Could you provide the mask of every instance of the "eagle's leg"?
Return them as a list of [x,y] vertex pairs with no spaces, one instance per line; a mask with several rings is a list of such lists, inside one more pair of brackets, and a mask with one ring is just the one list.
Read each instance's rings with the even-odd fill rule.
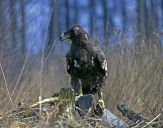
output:
[[102,86],[98,86],[97,89],[98,98],[99,98],[98,102],[101,108],[105,108],[105,105],[103,99],[103,90]]
[[82,84],[80,79],[76,77],[71,77],[71,85],[74,91],[75,99],[77,99],[81,96],[83,95],[82,92]]
[[103,88],[105,84],[105,77],[97,77],[96,82],[96,87],[99,101],[98,99],[98,102],[101,108],[105,108],[105,105],[103,99]]

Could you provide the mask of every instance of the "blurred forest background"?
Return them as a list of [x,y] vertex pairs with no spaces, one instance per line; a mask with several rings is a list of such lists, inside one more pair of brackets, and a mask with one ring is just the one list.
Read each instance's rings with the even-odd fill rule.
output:
[[69,86],[69,77],[65,69],[65,55],[70,46],[70,42],[60,42],[59,39],[60,33],[75,24],[79,24],[84,27],[86,31],[90,34],[92,41],[96,45],[100,47],[104,50],[108,60],[109,76],[106,82],[105,91],[105,98],[106,106],[112,111],[116,113],[115,105],[119,101],[123,101],[134,109],[147,115],[153,116],[159,112],[163,104],[163,21],[163,0],[0,0],[0,84],[0,108],[3,109],[14,107],[20,102],[31,103],[37,100],[40,95],[44,97],[51,95],[62,87]]

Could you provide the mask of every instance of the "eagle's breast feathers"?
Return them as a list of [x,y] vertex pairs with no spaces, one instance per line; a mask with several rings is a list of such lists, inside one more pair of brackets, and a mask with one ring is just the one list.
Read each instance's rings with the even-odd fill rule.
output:
[[72,75],[74,75],[82,79],[88,79],[93,77],[102,76],[107,76],[107,62],[103,51],[100,49],[91,45],[86,48],[83,48],[79,46],[76,46],[76,50],[75,51],[72,47],[70,50],[67,54],[66,56],[67,72]]

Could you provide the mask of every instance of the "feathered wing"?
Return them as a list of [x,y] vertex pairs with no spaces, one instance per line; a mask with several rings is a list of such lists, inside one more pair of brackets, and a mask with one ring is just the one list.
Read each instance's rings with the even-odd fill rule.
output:
[[101,71],[101,73],[105,76],[103,77],[107,77],[108,74],[106,73],[108,72],[107,63],[106,57],[103,51],[104,50],[102,50],[99,48],[95,47],[94,49],[96,54],[96,58],[95,58],[97,63],[98,63],[99,68]]
[[94,51],[96,55],[95,57],[95,61],[96,65],[98,68],[98,72],[100,72],[100,73],[96,80],[97,81],[96,86],[98,96],[99,100],[99,102],[98,100],[100,106],[103,108],[104,108],[105,104],[104,106],[103,95],[103,88],[105,84],[105,80],[107,76],[107,70],[108,72],[107,67],[107,62],[106,57],[103,51],[100,49],[96,47],[94,47]]
[[74,90],[75,95],[79,95],[82,94],[82,84],[80,79],[73,75],[71,73],[72,68],[74,68],[74,63],[71,56],[70,51],[69,51],[66,56],[66,65],[67,71],[70,75],[71,79],[71,85]]

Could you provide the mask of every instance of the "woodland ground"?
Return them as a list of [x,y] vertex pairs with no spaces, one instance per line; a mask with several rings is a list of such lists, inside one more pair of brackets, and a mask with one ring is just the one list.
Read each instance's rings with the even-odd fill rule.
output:
[[[143,113],[147,117],[152,119],[154,116],[159,114],[163,106],[163,51],[158,38],[154,38],[154,39],[147,42],[142,39],[138,39],[134,45],[128,43],[127,39],[122,39],[119,45],[115,46],[114,50],[110,48],[104,49],[108,62],[109,75],[106,81],[104,92],[104,98],[106,107],[117,116],[122,117],[122,115],[117,111],[116,106],[117,102],[121,101],[125,102],[128,106],[138,112]],[[38,68],[37,66],[31,66],[31,61],[27,56],[24,60],[24,62],[21,66],[21,69],[19,73],[14,73],[14,69],[9,69],[5,67],[5,62],[12,63],[15,61],[10,62],[10,60],[3,62],[2,67],[0,74],[0,91],[1,89],[0,98],[0,111],[15,109],[17,105],[20,101],[27,104],[31,104],[37,101],[40,94],[41,94],[43,98],[51,96],[55,92],[56,92],[62,87],[68,86],[70,81],[65,69],[65,61],[64,54],[60,54],[55,58],[59,58],[59,62],[56,62],[52,56],[48,61],[47,66]],[[42,55],[37,56],[41,61]],[[2,68],[4,73],[3,77]],[[10,97],[12,101],[11,105]],[[13,76],[14,80],[11,76]]]

